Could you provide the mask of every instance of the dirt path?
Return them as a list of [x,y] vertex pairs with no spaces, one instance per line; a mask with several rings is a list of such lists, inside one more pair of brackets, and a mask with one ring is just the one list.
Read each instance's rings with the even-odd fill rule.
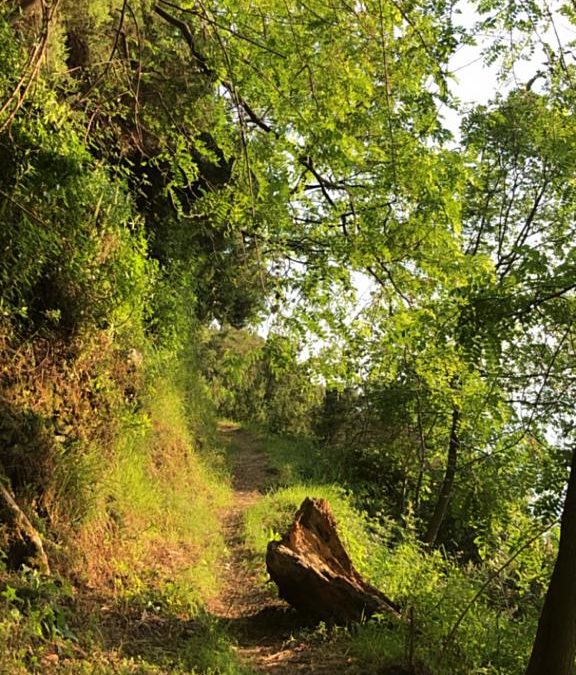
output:
[[225,534],[230,554],[222,569],[223,592],[208,605],[211,613],[228,623],[229,630],[237,642],[241,657],[259,672],[287,675],[294,673],[334,674],[359,672],[352,663],[341,654],[328,655],[324,645],[316,645],[295,636],[303,626],[302,618],[276,597],[276,588],[272,584],[264,588],[251,553],[245,547],[242,536],[244,512],[258,501],[274,475],[266,454],[259,446],[259,441],[247,432],[230,425],[221,427],[222,438],[229,447],[232,465],[234,494],[233,506],[223,516]]

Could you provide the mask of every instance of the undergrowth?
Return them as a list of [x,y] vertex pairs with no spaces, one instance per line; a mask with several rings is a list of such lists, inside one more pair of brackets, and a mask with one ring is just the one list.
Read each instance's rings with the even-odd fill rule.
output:
[[[378,672],[383,668],[403,666],[413,672],[432,672],[442,675],[521,675],[529,652],[537,615],[537,602],[530,612],[528,598],[534,594],[545,570],[545,553],[543,545],[519,555],[505,573],[497,574],[498,568],[522,538],[520,531],[503,546],[501,559],[489,561],[482,565],[463,565],[442,550],[431,551],[418,541],[416,523],[406,522],[402,528],[391,519],[375,519],[356,509],[351,497],[338,485],[322,483],[318,478],[320,464],[313,446],[304,444],[295,439],[280,439],[261,434],[260,441],[278,472],[278,486],[247,511],[245,522],[246,543],[263,565],[267,544],[287,530],[297,509],[306,497],[320,498],[328,500],[336,519],[338,532],[357,570],[369,581],[402,607],[402,620],[391,620],[389,616],[377,616],[351,630],[334,627],[328,631],[322,623],[314,635],[318,639],[345,651],[368,672]],[[521,599],[525,612],[518,611]]]
[[26,567],[19,572],[0,571],[0,648],[3,654],[0,673],[52,672],[75,673],[196,673],[233,674],[247,672],[238,662],[224,628],[206,613],[203,602],[219,590],[215,571],[226,550],[217,513],[230,502],[231,493],[221,454],[214,444],[211,409],[191,359],[170,360],[157,357],[158,368],[151,363],[137,405],[116,409],[117,433],[109,437],[110,447],[103,446],[80,466],[67,465],[66,488],[92,482],[91,498],[71,536],[75,542],[51,543],[51,558],[58,561],[58,574],[49,579]]
[[[110,559],[125,576],[144,574],[151,566],[172,571],[174,566],[194,577],[197,590],[203,594],[213,592],[216,584],[211,571],[224,549],[217,513],[230,500],[230,491],[220,457],[213,448],[205,448],[201,455],[199,445],[208,440],[194,435],[188,412],[187,397],[195,395],[189,390],[190,380],[181,368],[151,377],[154,383],[143,397],[143,409],[131,415],[125,423],[124,433],[120,434],[103,482],[98,507],[84,530],[85,537],[103,540],[101,533],[105,533],[112,548],[111,557],[105,560],[105,567],[110,570]],[[126,533],[138,533],[137,537],[129,537],[120,549],[115,547],[115,539]],[[202,392],[196,392],[198,400]]]
[[[113,21],[111,3],[80,3],[85,12],[64,2],[49,37],[46,59],[22,110],[0,136],[0,216],[0,478],[42,539],[53,574],[47,578],[32,570],[32,556],[22,545],[20,533],[0,516],[0,672],[141,673],[241,673],[223,628],[205,614],[204,601],[219,590],[214,571],[226,550],[217,514],[230,500],[229,480],[216,444],[215,419],[194,351],[200,330],[197,287],[200,282],[196,249],[178,251],[175,230],[166,230],[163,245],[171,256],[154,255],[150,222],[170,218],[149,201],[143,210],[139,192],[116,156],[111,163],[105,151],[116,147],[96,114],[90,116],[89,126],[100,131],[89,140],[82,113],[68,101],[80,82],[68,79],[73,49],[65,33],[91,41],[92,31]],[[0,92],[5,99],[19,82],[34,26],[15,28],[4,6],[0,10],[1,55]],[[91,54],[110,52],[101,39],[93,41]]]

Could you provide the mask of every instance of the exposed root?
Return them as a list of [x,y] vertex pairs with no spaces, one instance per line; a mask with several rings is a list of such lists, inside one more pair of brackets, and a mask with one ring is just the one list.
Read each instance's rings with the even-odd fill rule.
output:
[[26,515],[19,506],[5,483],[0,478],[0,511],[3,521],[8,529],[8,536],[10,540],[10,547],[8,553],[9,563],[14,567],[19,567],[24,563],[36,568],[43,574],[50,574],[50,566],[39,534]]

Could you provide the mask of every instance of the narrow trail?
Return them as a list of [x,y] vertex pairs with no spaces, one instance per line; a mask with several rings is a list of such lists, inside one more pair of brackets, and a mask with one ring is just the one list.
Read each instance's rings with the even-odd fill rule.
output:
[[223,525],[230,556],[222,565],[222,592],[208,606],[211,613],[226,623],[231,634],[237,642],[240,657],[258,672],[285,675],[296,673],[330,674],[343,673],[359,673],[358,669],[343,654],[327,654],[326,646],[295,637],[303,626],[303,618],[277,597],[274,584],[263,586],[261,575],[250,551],[246,548],[243,538],[243,520],[246,510],[259,500],[275,474],[258,439],[248,432],[230,425],[221,427],[222,440],[230,449],[233,477],[234,498],[232,506],[223,516]]

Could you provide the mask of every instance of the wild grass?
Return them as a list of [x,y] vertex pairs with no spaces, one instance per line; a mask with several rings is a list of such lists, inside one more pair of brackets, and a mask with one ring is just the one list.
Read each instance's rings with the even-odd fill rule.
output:
[[144,397],[142,409],[125,420],[123,433],[119,434],[101,485],[98,508],[83,530],[85,559],[94,581],[112,575],[115,584],[132,585],[140,576],[191,578],[199,600],[216,592],[217,584],[213,571],[218,560],[226,551],[217,513],[230,501],[231,494],[226,475],[215,465],[216,451],[201,453],[198,449],[193,427],[190,423],[186,401],[185,374],[175,368],[156,378]]
[[3,580],[0,596],[0,646],[3,650],[0,671],[4,675],[17,675],[26,673],[147,674],[179,674],[248,675],[251,671],[239,662],[233,650],[233,645],[220,623],[197,607],[192,610],[178,597],[172,595],[169,588],[147,588],[138,595],[102,598],[99,594],[79,593],[61,578],[45,579],[27,570]]
[[66,535],[74,538],[74,545],[50,543],[50,555],[61,575],[47,580],[28,570],[13,572],[0,569],[0,673],[58,672],[67,673],[192,673],[238,675],[249,672],[239,661],[224,627],[205,612],[205,600],[218,592],[217,568],[226,551],[218,514],[231,501],[231,490],[221,454],[210,433],[213,417],[201,382],[190,361],[161,359],[161,368],[149,365],[145,386],[134,406],[119,406],[111,411],[114,433],[100,437],[111,445],[95,445],[78,466],[69,464],[52,496],[56,504],[59,493],[72,495],[81,484],[77,500],[89,499],[75,528]]
[[277,473],[276,484],[286,486],[297,484],[304,481],[313,480],[319,477],[318,464],[318,450],[313,441],[309,438],[298,436],[288,437],[270,434],[261,434],[260,438],[264,449],[268,455],[270,463]]
[[[441,550],[430,550],[419,542],[415,525],[409,521],[402,526],[390,520],[372,519],[354,507],[353,497],[337,485],[301,478],[318,472],[314,469],[314,449],[294,441],[261,435],[260,442],[279,472],[277,487],[247,511],[245,523],[246,543],[259,559],[263,560],[268,542],[286,531],[304,497],[326,498],[334,513],[339,534],[356,568],[364,577],[403,608],[403,620],[393,622],[387,617],[377,617],[350,630],[338,629],[327,631],[321,624],[318,635],[328,644],[345,651],[368,672],[378,672],[385,668],[402,666],[416,672],[425,666],[439,675],[519,675],[523,672],[533,636],[537,612],[518,613],[521,590],[517,585],[520,579],[526,578],[525,587],[535,589],[536,580],[531,577],[535,559],[542,563],[542,553],[532,552],[502,579],[496,577],[476,599],[477,594],[489,577],[491,568],[477,565],[464,566]],[[469,607],[453,636],[447,640],[461,613]]]

